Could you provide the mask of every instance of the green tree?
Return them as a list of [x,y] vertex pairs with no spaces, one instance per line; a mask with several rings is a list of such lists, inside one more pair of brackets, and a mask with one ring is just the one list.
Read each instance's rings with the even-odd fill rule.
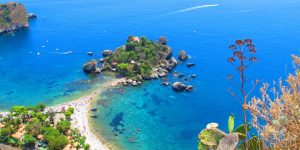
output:
[[36,138],[35,138],[32,136],[28,134],[25,134],[24,137],[24,141],[23,139],[24,143],[24,146],[27,148],[33,148],[35,146]]
[[65,133],[66,131],[70,129],[71,123],[70,121],[66,120],[64,121],[62,121],[58,122],[56,127],[61,133]]
[[25,129],[27,132],[28,133],[34,136],[36,136],[42,133],[41,132],[41,131],[43,127],[41,122],[40,121],[37,121],[30,123],[26,125]]
[[48,142],[49,150],[61,150],[67,145],[68,141],[66,137],[67,136],[62,135],[58,135],[60,136],[52,137],[50,138]]

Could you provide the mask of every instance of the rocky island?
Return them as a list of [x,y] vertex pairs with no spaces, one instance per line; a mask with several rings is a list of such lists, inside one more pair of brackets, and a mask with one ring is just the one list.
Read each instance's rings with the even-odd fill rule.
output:
[[9,32],[29,27],[28,19],[32,19],[37,17],[37,16],[31,13],[29,14],[28,15],[25,8],[22,4],[15,2],[9,2],[5,4],[0,4],[0,34],[3,33]]
[[[156,79],[165,77],[177,66],[179,62],[176,58],[172,56],[172,48],[167,45],[167,41],[166,37],[161,36],[156,43],[152,40],[149,40],[144,36],[140,38],[136,36],[128,36],[125,44],[115,49],[114,51],[110,50],[104,50],[102,53],[103,58],[96,60],[92,60],[88,62],[83,65],[83,72],[90,74],[98,74],[102,72],[111,72],[118,78],[124,79],[120,81],[123,85],[131,85],[136,86],[140,84],[145,80]],[[184,50],[181,50],[178,55],[178,60],[183,61],[188,60],[188,56]],[[190,87],[185,90],[191,89]],[[184,90],[181,87],[180,90]]]

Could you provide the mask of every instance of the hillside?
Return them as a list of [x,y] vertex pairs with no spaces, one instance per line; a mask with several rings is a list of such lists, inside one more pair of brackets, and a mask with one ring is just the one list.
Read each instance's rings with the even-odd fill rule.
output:
[[21,4],[16,2],[9,2],[5,4],[0,4],[0,33],[8,32],[20,29],[29,27],[28,19],[27,14],[25,7]]

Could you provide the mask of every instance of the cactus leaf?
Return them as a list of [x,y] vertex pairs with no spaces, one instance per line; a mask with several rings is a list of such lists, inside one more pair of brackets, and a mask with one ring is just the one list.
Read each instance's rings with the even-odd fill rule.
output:
[[198,137],[201,142],[202,143],[206,145],[211,146],[217,145],[221,138],[222,139],[225,135],[226,134],[222,131],[216,128],[211,128],[213,129],[205,129],[200,132],[198,136]]
[[198,150],[209,150],[209,146],[206,145],[200,142],[198,144]]
[[237,146],[239,141],[239,137],[237,133],[230,133],[232,134],[228,134],[220,140],[219,144],[217,148],[217,150],[235,150]]

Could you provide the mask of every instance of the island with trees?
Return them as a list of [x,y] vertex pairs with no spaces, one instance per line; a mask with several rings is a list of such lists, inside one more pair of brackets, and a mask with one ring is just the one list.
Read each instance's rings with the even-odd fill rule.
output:
[[[172,48],[167,45],[167,41],[166,37],[162,36],[157,41],[149,40],[144,36],[140,38],[136,36],[128,36],[125,44],[117,48],[113,51],[111,50],[104,50],[102,53],[103,58],[96,60],[92,60],[88,62],[83,65],[83,72],[90,74],[98,74],[102,72],[108,72],[113,73],[116,77],[125,79],[121,81],[123,85],[131,85],[136,86],[142,83],[144,80],[157,79],[159,78],[166,79],[167,75],[180,63],[188,59],[187,53],[183,50],[180,51],[178,55],[178,61],[172,54]],[[181,83],[175,82],[173,87],[176,86],[174,89],[183,90],[191,90],[193,86],[186,86]],[[187,66],[190,67],[196,65],[188,62]],[[164,85],[169,85],[169,82],[163,82]],[[93,55],[93,53],[89,51],[88,55]]]
[[37,17],[35,14],[31,13],[28,14],[24,6],[21,4],[17,2],[9,2],[5,4],[0,4],[0,34],[3,33],[11,32],[17,30],[30,27],[29,26],[29,22],[28,21],[29,19],[33,19]]

